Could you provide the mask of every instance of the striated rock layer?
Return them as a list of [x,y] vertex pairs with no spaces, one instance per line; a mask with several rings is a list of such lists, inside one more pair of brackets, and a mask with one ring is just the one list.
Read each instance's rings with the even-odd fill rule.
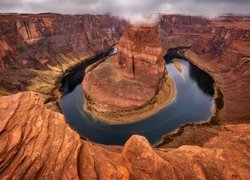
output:
[[118,146],[106,146],[92,143],[86,140],[82,140],[77,133],[70,128],[61,114],[52,111],[45,108],[43,101],[38,95],[32,92],[24,92],[14,95],[0,97],[0,140],[1,144],[0,149],[0,178],[3,179],[13,178],[18,179],[49,179],[53,178],[76,179],[181,179],[250,179],[249,173],[250,165],[249,153],[250,125],[246,124],[231,125],[215,127],[213,131],[214,135],[200,146],[188,145],[181,146],[177,148],[161,149],[153,149],[144,137],[133,135],[126,143],[124,147]]
[[217,104],[218,107],[217,112],[218,112],[217,116],[221,121],[226,123],[249,122],[250,114],[249,110],[250,104],[250,88],[249,84],[250,80],[250,53],[250,36],[249,32],[250,28],[250,17],[246,16],[225,16],[212,20],[199,17],[172,15],[174,16],[162,15],[159,24],[160,25],[161,39],[164,51],[167,52],[171,48],[180,49],[180,47],[189,47],[187,52],[181,54],[199,67],[210,74],[215,81],[216,86],[220,89],[220,96],[221,100]]
[[157,26],[151,25],[153,26],[147,25],[141,25],[139,26],[129,26],[124,33],[119,42],[118,47],[117,58],[118,66],[122,69],[124,76],[128,77],[132,77],[136,80],[143,83],[147,86],[156,88],[159,84],[160,80],[166,72],[165,63],[163,59],[163,54],[161,46],[159,34]]
[[[162,87],[163,81],[167,80],[166,68],[159,37],[157,26],[153,25],[140,25],[136,26],[129,26],[126,30],[119,42],[118,47],[117,55],[109,58],[100,64],[88,71],[84,78],[83,85],[83,89],[88,102],[85,102],[85,108],[99,112],[105,112],[105,113],[126,111],[135,109],[145,105],[146,106],[156,95]],[[166,92],[165,96],[168,96],[169,92]],[[126,121],[130,121],[128,116]]]
[[165,54],[169,49],[173,48],[184,47],[191,47],[194,42],[199,39],[199,34],[203,31],[209,23],[209,20],[205,18],[193,16],[173,15],[160,15],[159,25],[159,29],[161,40],[162,47]]
[[40,14],[36,15],[0,15],[0,95],[19,92],[26,90],[31,90],[39,93],[50,102],[56,87],[61,76],[68,70],[86,59],[112,47],[117,43],[127,23],[120,19],[113,17],[101,15],[73,15],[45,14]]
[[[208,72],[215,80],[222,93],[217,104],[219,110],[217,115],[223,124],[215,125],[209,123],[201,125],[187,125],[175,133],[167,136],[160,148],[152,148],[144,137],[132,136],[124,146],[107,146],[96,144],[80,138],[65,122],[63,115],[47,110],[43,104],[43,98],[32,92],[23,92],[15,95],[0,97],[0,179],[5,179],[13,177],[17,179],[29,179],[36,178],[47,179],[51,178],[110,179],[210,179],[250,179],[249,174],[250,165],[249,134],[250,129],[249,122],[249,101],[249,76],[249,17],[222,17],[213,21],[195,17],[161,15],[159,30],[164,52],[168,52],[169,48],[192,47],[183,54],[201,68]],[[15,23],[20,17],[16,17],[9,21],[1,20],[6,23],[3,27],[1,23],[0,57],[4,57],[12,48],[10,44],[15,43],[18,36]],[[16,69],[20,66],[14,66],[5,72],[16,72],[4,77],[13,79],[14,84],[20,76],[27,78],[33,73],[26,67],[25,71]],[[6,62],[12,65],[16,62],[19,52]],[[61,71],[54,67],[49,73]],[[12,90],[4,89],[3,92],[13,92]],[[8,88],[7,84],[1,84],[3,88]],[[28,72],[25,76],[18,72]],[[47,81],[49,79],[42,79],[39,83]],[[52,15],[58,18],[67,16]],[[3,67],[3,58],[1,58],[1,67]],[[8,35],[14,29],[15,33]],[[24,46],[23,53],[27,50]],[[95,17],[89,16],[90,20]],[[1,30],[7,27],[6,31]],[[65,38],[69,36],[59,36]],[[66,68],[63,64],[61,68]],[[74,19],[76,17],[68,16]]]
[[193,63],[198,64],[203,69],[211,74],[222,94],[223,98],[223,103],[220,108],[222,109],[218,113],[218,118],[224,121],[228,121],[236,123],[238,121],[243,122],[249,122],[250,112],[249,113],[250,103],[250,85],[249,87],[250,79],[250,17],[244,21],[234,20],[232,17],[229,22],[222,19],[213,21],[209,27],[205,31],[200,34],[198,41],[195,42],[190,50],[183,54],[190,59]]

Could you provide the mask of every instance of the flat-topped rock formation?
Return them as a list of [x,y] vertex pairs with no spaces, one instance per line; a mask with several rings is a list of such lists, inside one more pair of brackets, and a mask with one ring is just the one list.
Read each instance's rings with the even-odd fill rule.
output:
[[[0,97],[0,115],[1,119],[0,124],[0,179],[7,179],[11,178],[20,179],[85,179],[207,179],[230,179],[234,178],[243,179],[249,179],[250,160],[249,159],[249,138],[250,124],[244,124],[220,126],[210,126],[214,130],[199,128],[201,133],[214,135],[208,139],[201,145],[184,145],[177,148],[161,149],[152,148],[148,142],[144,137],[133,135],[126,143],[124,147],[120,146],[108,146],[92,143],[87,140],[81,139],[77,133],[68,126],[62,114],[54,112],[45,108],[42,98],[32,92],[23,92],[15,95]],[[195,138],[199,143],[200,134]]]
[[[83,85],[83,89],[86,97],[85,108],[97,112],[96,114],[98,118],[98,113],[114,113],[118,112],[129,111],[145,106],[155,97],[162,87],[164,81],[168,79],[159,36],[157,26],[153,25],[139,25],[137,26],[129,26],[126,30],[119,42],[118,46],[117,55],[111,57],[95,67],[88,71],[84,78]],[[173,93],[166,93],[166,96],[173,95]],[[113,121],[120,122],[119,118]],[[126,122],[130,121],[128,116]]]

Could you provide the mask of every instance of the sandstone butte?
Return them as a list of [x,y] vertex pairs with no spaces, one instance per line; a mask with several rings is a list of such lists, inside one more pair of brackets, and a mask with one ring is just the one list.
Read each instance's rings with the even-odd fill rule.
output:
[[[174,88],[174,86],[167,74],[157,26],[152,24],[143,24],[139,25],[131,25],[127,27],[119,42],[117,49],[117,55],[108,58],[88,71],[85,76],[82,84],[86,99],[84,103],[84,108],[99,119],[103,119],[108,122],[115,123],[126,123],[138,120],[149,115],[150,111],[155,110],[165,103],[165,105],[172,99]],[[164,101],[155,100],[153,103],[155,96],[159,96],[159,91],[163,91],[164,86]],[[169,85],[166,87],[163,85],[165,84]]]
[[[0,15],[0,56],[0,77],[1,95],[20,93],[12,95],[0,97],[0,179],[14,178],[19,179],[49,179],[53,178],[74,179],[198,179],[249,179],[250,159],[249,147],[250,91],[249,83],[250,79],[250,17],[232,16],[221,17],[213,20],[197,17],[174,15],[160,15],[159,30],[163,52],[185,48],[180,53],[212,76],[220,92],[215,99],[217,108],[215,116],[211,123],[186,125],[182,127],[175,133],[167,135],[161,145],[156,148],[152,148],[144,137],[133,135],[124,146],[109,146],[97,144],[82,138],[70,128],[62,114],[46,108],[48,102],[53,101],[46,99],[50,94],[43,95],[44,87],[52,87],[57,77],[53,74],[65,72],[72,64],[78,64],[81,59],[76,57],[72,51],[83,55],[94,53],[93,49],[101,51],[105,44],[109,47],[118,42],[125,25],[119,20],[104,16],[71,16],[52,14],[44,14],[42,15]],[[40,63],[35,53],[46,55],[48,62]],[[103,34],[108,35],[113,41],[103,41]],[[36,92],[20,92],[25,90],[31,90]],[[91,41],[87,41],[86,36],[91,37]],[[40,88],[33,89],[30,87],[37,87],[42,84]],[[90,35],[85,36],[84,30]],[[120,28],[120,33],[116,34]],[[54,78],[49,78],[48,74]]]

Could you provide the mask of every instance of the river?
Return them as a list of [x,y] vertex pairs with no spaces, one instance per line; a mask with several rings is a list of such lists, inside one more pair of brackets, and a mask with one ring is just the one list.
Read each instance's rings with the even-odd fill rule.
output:
[[[82,66],[69,74],[62,82],[62,89],[63,95],[60,101],[61,108],[70,126],[80,134],[80,136],[85,137],[92,141],[104,144],[123,145],[130,136],[134,134],[137,134],[145,136],[151,144],[154,144],[162,138],[166,134],[187,123],[203,121],[212,116],[213,100],[213,81],[210,76],[193,65],[189,61],[182,59],[175,59],[182,66],[182,73],[179,72],[173,64],[172,60],[168,60],[166,64],[167,71],[175,83],[176,93],[176,97],[171,104],[163,108],[155,114],[143,120],[128,124],[116,125],[109,124],[98,120],[94,118],[83,110],[84,96],[81,81],[84,75],[84,70],[87,66]],[[70,83],[70,89],[69,86],[69,81]]]

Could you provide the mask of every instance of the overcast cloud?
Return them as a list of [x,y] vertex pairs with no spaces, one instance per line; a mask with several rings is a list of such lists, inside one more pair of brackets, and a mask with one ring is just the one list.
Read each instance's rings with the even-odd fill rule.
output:
[[108,13],[112,15],[119,16],[127,19],[131,21],[135,21],[140,20],[146,15],[153,15],[159,13],[171,14],[176,13],[195,15],[201,15],[209,17],[214,17],[223,14],[229,13],[249,15],[250,9],[250,0],[0,0],[0,12],[3,13],[17,12],[18,13],[33,13],[52,12],[64,14],[104,14]]

